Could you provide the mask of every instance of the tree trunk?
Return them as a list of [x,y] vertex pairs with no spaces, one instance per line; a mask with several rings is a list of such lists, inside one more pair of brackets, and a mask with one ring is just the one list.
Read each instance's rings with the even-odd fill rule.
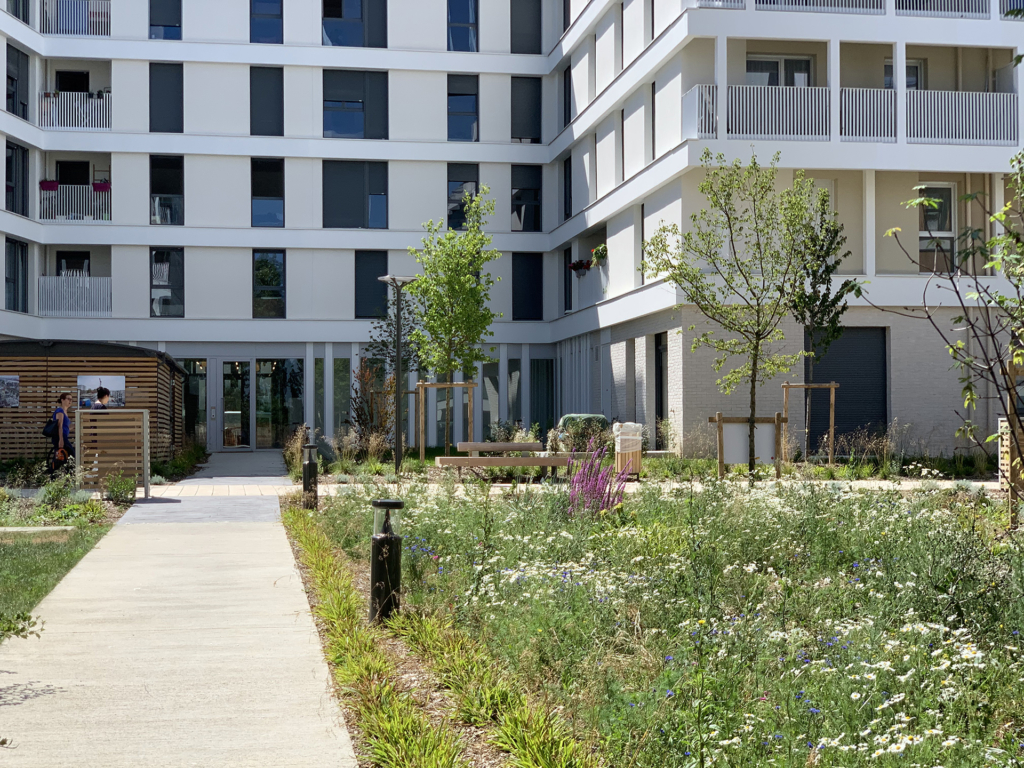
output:
[[450,456],[451,442],[450,438],[451,434],[452,407],[451,398],[452,389],[448,386],[445,390],[445,431],[444,438],[445,456]]
[[[813,389],[805,389],[805,432],[804,461],[807,462],[811,454],[811,445],[810,441],[811,431],[811,424],[812,402]],[[813,383],[813,374],[814,360],[813,356],[809,359],[807,379],[805,383],[809,384]]]
[[749,482],[753,484],[756,460],[755,437],[756,424],[757,388],[759,358],[756,346],[751,358],[750,397],[750,406],[748,428],[748,474]]

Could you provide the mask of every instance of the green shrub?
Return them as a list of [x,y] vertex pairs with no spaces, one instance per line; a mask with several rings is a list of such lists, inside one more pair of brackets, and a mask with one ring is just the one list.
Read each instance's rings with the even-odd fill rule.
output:
[[74,478],[69,474],[63,474],[44,485],[36,497],[37,505],[48,510],[56,510],[62,508],[70,503],[76,491]]
[[125,476],[122,470],[109,474],[105,480],[106,498],[117,506],[129,506],[135,502],[136,497],[137,479],[133,476]]

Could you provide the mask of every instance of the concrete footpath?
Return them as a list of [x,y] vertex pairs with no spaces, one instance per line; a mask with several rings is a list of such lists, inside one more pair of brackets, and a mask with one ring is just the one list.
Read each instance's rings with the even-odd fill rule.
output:
[[74,766],[78,768],[229,766],[353,768],[357,765],[338,705],[332,694],[328,670],[274,496],[223,499],[210,497],[156,499],[138,503],[33,612],[47,622],[40,639],[10,640],[0,646],[0,736],[13,739],[15,749],[0,750],[0,764],[6,768]]

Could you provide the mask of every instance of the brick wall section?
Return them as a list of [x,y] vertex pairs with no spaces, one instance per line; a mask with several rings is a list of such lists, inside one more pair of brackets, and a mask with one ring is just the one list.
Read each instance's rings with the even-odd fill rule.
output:
[[612,405],[610,418],[625,422],[635,420],[635,380],[634,341],[630,340],[610,344],[612,383]]
[[682,437],[685,433],[684,419],[686,414],[687,406],[684,382],[684,371],[690,362],[685,360],[684,343],[684,335],[677,329],[669,329],[666,334],[667,346],[667,419],[671,424],[672,434],[668,438],[665,448],[673,448],[678,451],[682,449]]

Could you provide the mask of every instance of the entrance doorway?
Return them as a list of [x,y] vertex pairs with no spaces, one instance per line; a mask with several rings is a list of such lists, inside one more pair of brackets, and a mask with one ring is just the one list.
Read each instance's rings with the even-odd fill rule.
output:
[[250,359],[223,359],[210,369],[217,371],[221,420],[213,450],[236,451],[283,448],[289,438],[304,422],[304,360],[299,358]]

